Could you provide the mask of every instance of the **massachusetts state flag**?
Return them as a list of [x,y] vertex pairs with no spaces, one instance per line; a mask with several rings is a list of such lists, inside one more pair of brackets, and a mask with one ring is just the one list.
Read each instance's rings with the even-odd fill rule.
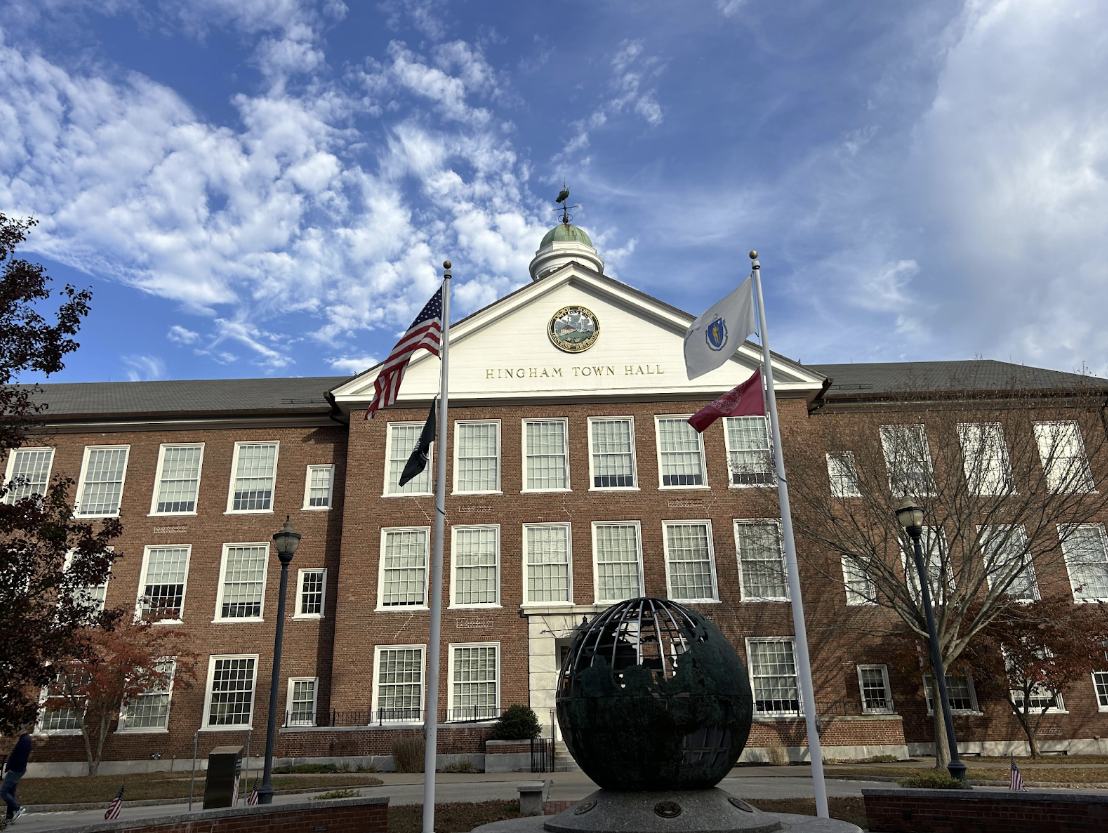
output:
[[122,785],[116,796],[111,802],[104,815],[105,820],[114,820],[119,817],[123,802],[122,798],[124,791]]
[[726,362],[756,329],[752,278],[748,278],[735,290],[708,309],[689,326],[684,339],[684,355],[688,379],[694,379],[717,368]]
[[718,398],[688,419],[689,424],[700,434],[717,419],[722,416],[765,416],[765,410],[761,374],[759,367],[750,378],[732,390]]
[[1010,791],[1026,791],[1022,777],[1014,762],[1014,759],[1010,759]]
[[441,285],[395,346],[381,368],[376,379],[374,396],[367,409],[365,419],[371,419],[376,411],[395,402],[409,361],[416,350],[422,348],[436,356],[440,355],[442,328],[442,311],[443,289]]

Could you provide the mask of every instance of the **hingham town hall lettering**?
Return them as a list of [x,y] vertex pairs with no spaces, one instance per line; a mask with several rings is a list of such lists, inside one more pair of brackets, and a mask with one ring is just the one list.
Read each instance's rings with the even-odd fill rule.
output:
[[[486,368],[486,379],[531,378],[567,378],[571,375],[575,377],[608,376],[663,375],[664,371],[660,364],[646,365],[627,365],[572,366],[568,368],[550,367]],[[622,373],[617,372],[622,368]]]

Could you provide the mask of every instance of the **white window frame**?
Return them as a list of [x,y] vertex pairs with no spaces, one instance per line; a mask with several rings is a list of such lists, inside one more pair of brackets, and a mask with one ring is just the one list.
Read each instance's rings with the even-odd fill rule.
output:
[[[1023,598],[1017,597],[1006,591],[1005,595],[1011,600],[1024,605],[1041,599],[1041,594],[1032,556],[1030,552],[1025,550],[1021,556],[1024,571],[1028,574],[1033,598]],[[987,526],[977,525],[976,530],[979,537],[979,545],[983,559],[985,556],[985,548],[980,537]],[[986,577],[990,591],[994,583],[994,572],[986,570]],[[1017,524],[1018,528],[1026,546],[1026,530],[1022,524]],[[1013,585],[1009,585],[1010,592]]]
[[[306,475],[304,493],[304,504],[301,511],[330,511],[333,507],[334,476],[335,470],[334,464],[311,464],[306,466]],[[329,472],[328,484],[327,503],[323,506],[309,506],[312,470],[323,469]]]
[[139,727],[133,728],[127,726],[127,703],[121,704],[117,732],[121,734],[164,734],[169,732],[168,725],[172,709],[173,689],[177,663],[175,657],[166,657],[163,661],[171,663],[172,667],[166,689],[153,692],[142,692],[137,696],[142,696],[146,694],[167,694],[166,715],[166,723],[164,727]]
[[[129,460],[130,444],[117,444],[115,445],[97,445],[85,446],[82,459],[81,469],[75,494],[74,515],[81,518],[103,518],[118,517],[120,513],[124,494]],[[126,451],[120,485],[119,503],[115,512],[95,514],[81,511],[81,500],[84,492],[89,459],[93,450],[121,450]]]
[[[432,442],[428,450],[428,462],[424,471],[427,473],[427,489],[423,491],[392,491],[399,488],[398,482],[392,482],[391,470],[392,456],[394,448],[394,427],[416,427],[421,431],[425,423],[410,421],[396,421],[387,423],[382,498],[398,498],[433,495],[435,470],[434,465],[434,457],[436,442]],[[409,458],[413,449],[408,448]]]
[[[463,609],[485,609],[501,607],[501,537],[499,524],[466,524],[451,526],[451,559],[450,598],[449,607]],[[458,585],[457,576],[458,565],[457,560],[457,539],[459,530],[471,530],[475,529],[490,529],[494,531],[495,545],[495,601],[478,603],[461,603],[456,600],[456,593]]]
[[[960,449],[963,459],[963,471],[970,494],[982,496],[997,496],[1015,493],[1007,442],[1001,422],[980,422],[976,423],[958,423],[956,427]],[[974,470],[974,461],[982,463],[980,472]],[[992,451],[987,462],[981,459],[985,453]]]
[[[82,587],[75,589],[75,593],[87,592],[101,589],[102,588],[104,592],[104,598],[100,600],[99,612],[106,610],[106,600],[108,587],[112,576],[112,568],[114,565],[109,565],[109,569],[102,584],[94,585],[83,585]],[[76,551],[72,549],[67,551],[63,564],[63,574],[69,570]],[[107,547],[108,551],[114,552],[114,547]]]
[[[1076,488],[1067,490],[1068,493],[1078,493],[1093,494],[1097,493],[1086,450],[1080,424],[1075,420],[1054,420],[1033,423],[1033,428],[1045,479],[1048,489],[1052,493],[1061,493],[1061,486],[1068,484],[1058,482],[1058,475],[1052,471],[1061,461],[1057,459],[1049,459],[1050,452],[1058,449],[1046,448],[1048,457],[1044,457],[1043,441],[1056,442],[1050,435],[1053,426],[1069,425],[1073,428],[1076,451],[1080,453],[1083,466],[1083,474],[1086,485]],[[1076,475],[1072,475],[1070,479],[1076,479]],[[1069,473],[1063,472],[1063,476]]]
[[[888,672],[887,664],[858,664],[856,669],[863,714],[896,714]],[[884,687],[885,698],[888,705],[884,709],[867,707],[866,702],[863,674],[864,670],[880,670]]]
[[[569,607],[573,606],[573,563],[572,528],[570,522],[556,522],[552,523],[526,523],[522,525],[522,606],[562,606]],[[529,594],[529,545],[528,528],[550,528],[557,527],[564,528],[566,532],[567,552],[567,599],[563,601],[529,601]]]
[[[374,652],[371,709],[371,724],[396,726],[411,725],[423,725],[423,715],[426,710],[427,684],[427,646],[423,644],[389,644],[374,646]],[[373,715],[378,715],[381,709],[380,704],[380,662],[382,652],[391,650],[418,650],[420,654],[420,680],[419,685],[420,697],[418,713],[415,719],[397,720],[373,720]]]
[[[795,637],[791,636],[777,637],[747,637],[745,641],[748,677],[753,698],[753,713],[755,717],[762,716],[774,717],[778,716],[795,717],[802,717],[804,713],[803,693],[801,689],[800,674],[800,668],[796,653]],[[796,673],[797,702],[798,706],[797,711],[778,710],[761,712],[757,711],[757,699],[755,693],[755,675],[751,647],[752,643],[767,643],[776,642],[788,643],[792,650],[794,668]]]
[[[32,734],[50,737],[55,736],[80,736],[82,732],[80,726],[74,729],[43,729],[46,712],[45,707],[46,700],[53,699],[49,697],[49,686],[45,686],[40,689],[39,698],[39,708],[35,720],[35,724]],[[82,722],[87,709],[87,702],[86,709],[81,716]],[[58,699],[65,698],[65,695],[59,695]],[[73,710],[67,705],[66,710]]]
[[643,595],[645,591],[641,522],[637,520],[594,521],[591,524],[592,546],[592,561],[594,596],[594,603],[606,605],[614,604],[623,599],[604,599],[600,597],[599,567],[597,541],[597,529],[601,526],[633,526],[635,530],[639,596]]
[[851,606],[873,606],[877,605],[876,596],[876,585],[866,571],[861,571],[861,576],[865,581],[874,598],[868,598],[857,592],[850,584],[849,576],[852,572],[856,577],[860,571],[858,565],[843,555],[841,559],[843,574],[843,583],[846,595],[846,605]]
[[[764,518],[759,519],[755,518],[736,518],[733,522],[734,539],[740,590],[740,601],[746,603],[786,603],[791,601],[791,595],[788,580],[787,566],[785,562],[785,558],[781,524],[778,519]],[[758,526],[773,525],[776,529],[781,558],[782,584],[784,596],[779,597],[748,596],[741,555],[741,547],[739,533],[741,526]]]
[[188,578],[191,559],[191,544],[168,544],[164,545],[148,545],[144,547],[143,557],[138,586],[138,594],[136,602],[134,622],[144,621],[142,615],[144,592],[146,586],[150,552],[157,549],[186,549],[184,573],[184,579],[182,583],[181,603],[180,608],[181,615],[175,619],[155,619],[151,624],[157,625],[161,624],[176,625],[183,623],[183,614],[185,599],[187,594]]
[[[1076,584],[1074,578],[1066,548],[1073,540],[1072,534],[1066,534],[1066,541],[1061,544],[1063,558],[1075,603],[1087,603],[1108,602],[1108,596],[1100,597],[1078,597],[1077,588],[1084,585]],[[1103,552],[1105,553],[1105,570],[1108,571],[1108,536],[1105,532],[1105,527],[1103,523],[1086,523],[1075,525],[1081,527],[1092,527],[1098,530]],[[1060,524],[1059,529],[1060,538],[1063,532]]]
[[928,483],[908,496],[919,498],[931,496],[930,484],[934,477],[934,468],[925,424],[919,423],[898,423],[879,426],[879,436],[886,465],[890,489],[894,496],[902,496],[897,484],[894,480],[893,460],[889,458],[889,445],[886,440],[886,436],[898,431],[905,431],[911,429],[917,429],[922,442],[923,462]]
[[[164,443],[160,445],[150,509],[149,516],[194,516],[198,515],[200,483],[202,479],[205,445],[204,441],[196,443]],[[162,485],[162,477],[165,454],[168,448],[200,448],[200,457],[196,480],[196,495],[194,503],[196,508],[192,511],[186,512],[161,512],[157,511]]]
[[[714,545],[713,525],[710,519],[690,519],[686,520],[662,520],[663,549],[665,568],[667,598],[685,604],[694,604],[715,603],[719,602],[719,596]],[[700,526],[705,529],[707,542],[707,556],[711,587],[711,597],[700,597],[680,598],[675,596],[671,576],[671,556],[668,532],[669,528],[675,526]]]
[[703,434],[692,429],[696,435],[699,449],[700,472],[703,483],[690,485],[664,485],[663,454],[661,447],[661,441],[660,422],[665,421],[687,421],[693,414],[659,414],[654,416],[655,424],[656,456],[658,468],[658,489],[663,490],[705,490],[711,488],[708,481],[707,462]]
[[[487,642],[449,643],[448,648],[447,712],[448,722],[455,722],[448,720],[454,711],[455,659],[455,650],[461,648],[493,648],[495,652],[495,674],[496,700],[493,709],[499,717],[501,697],[501,681],[502,677],[501,662],[501,642]],[[495,717],[489,717],[489,721],[495,720]]]
[[[252,728],[257,691],[257,681],[259,661],[259,654],[211,654],[209,658],[209,663],[201,721],[200,730],[213,732],[222,731],[233,731],[240,732],[245,729]],[[253,659],[253,676],[251,694],[249,720],[244,723],[228,725],[209,725],[210,715],[210,709],[213,695],[214,671],[217,660],[234,660],[237,659]]]
[[[502,438],[502,428],[500,419],[468,419],[468,420],[454,420],[453,475],[452,494],[478,495],[483,494],[502,494],[502,459],[503,455]],[[496,488],[489,490],[459,490],[460,456],[461,445],[459,437],[462,430],[460,426],[475,424],[494,424],[497,448],[496,461]]]
[[[295,605],[295,610],[292,618],[302,620],[316,620],[325,618],[327,581],[327,568],[323,567],[312,567],[298,569]],[[323,578],[320,605],[320,613],[300,613],[305,573],[321,573]]]
[[[235,443],[231,464],[229,487],[225,514],[273,514],[276,501],[276,489],[279,460],[280,440],[258,440],[256,441],[239,441]],[[250,445],[274,445],[274,456],[271,495],[271,504],[269,509],[234,509],[234,498],[238,464],[241,447]]]
[[[946,674],[948,698],[949,698],[950,680],[958,678],[965,679],[967,686],[970,700],[973,708],[968,710],[951,708],[951,715],[962,715],[979,716],[984,715],[980,708],[980,702],[976,694],[974,683],[971,675],[954,675]],[[923,687],[928,717],[934,714],[931,696],[931,686],[929,682],[932,673],[928,671],[923,674]]]
[[[853,451],[826,452],[826,457],[831,493],[834,498],[854,498],[861,497],[861,493],[858,487],[855,457]],[[853,477],[851,482],[852,490],[848,492],[843,486],[845,478],[832,469],[837,466],[841,468],[841,460],[849,460],[849,472]]]
[[[429,600],[428,585],[431,568],[430,562],[431,530],[430,526],[406,526],[404,527],[382,527],[379,552],[379,557],[376,612],[397,612],[429,610]],[[390,532],[417,531],[425,532],[425,545],[423,594],[424,600],[421,605],[384,605],[383,600],[385,568],[385,558],[387,535]]]
[[[522,418],[521,423],[521,493],[561,493],[571,491],[570,466],[569,447],[570,449],[568,417],[540,417],[538,418]],[[532,423],[561,423],[564,428],[564,476],[565,486],[558,488],[527,488],[529,452],[527,437],[527,426]]]
[[[286,700],[286,718],[284,722],[284,727],[315,727],[317,723],[317,716],[319,685],[319,677],[289,677],[287,681]],[[310,722],[292,722],[294,685],[298,682],[309,682],[313,683],[312,696],[312,716]]]
[[[945,530],[941,527],[924,525],[922,529],[920,546],[928,581],[932,605],[944,604],[946,595],[956,591],[956,579],[953,573],[952,564],[948,562],[945,571],[947,575],[946,589],[941,597],[937,597],[936,590],[942,588],[942,552],[944,548],[949,552],[949,546],[945,538]],[[914,542],[908,542],[907,547],[902,547],[901,554],[906,583],[910,596],[916,604],[922,605],[922,590],[918,585],[918,577],[914,557]],[[931,572],[933,563],[939,565],[938,587],[930,585]],[[932,540],[936,542],[933,559],[930,544]]]
[[[1062,692],[1054,692],[1042,685],[1032,686],[1031,697],[1042,699],[1044,695],[1050,697],[1054,700],[1054,705],[1048,706],[1044,713],[1041,707],[1032,705],[1027,711],[1028,715],[1051,714],[1067,714]],[[1023,689],[1009,689],[1010,695],[1018,708],[1023,708]],[[1008,672],[1008,655],[1002,646],[1001,651],[1006,668]],[[1053,655],[1050,651],[1045,651],[1044,660]]]
[[[724,417],[724,432],[729,488],[740,489],[776,487],[777,483],[774,457],[773,440],[768,419],[764,416],[751,415],[738,417]],[[769,471],[759,473],[769,475],[769,482],[763,483],[734,483],[735,473],[732,463],[732,454],[741,451],[748,451],[748,449],[732,449],[731,444],[731,438],[730,425],[734,422],[746,420],[762,420],[766,435],[766,452],[768,456]]]
[[[637,461],[635,437],[635,422],[633,416],[589,416],[587,420],[588,448],[589,456],[589,491],[639,491],[639,486],[637,471]],[[595,479],[597,475],[595,469],[595,451],[593,441],[593,423],[624,421],[629,425],[632,486],[595,486]]]
[[[1093,685],[1093,693],[1098,703],[1098,712],[1103,713],[1108,711],[1108,670],[1104,671],[1095,671],[1091,672],[1091,677]],[[1097,681],[1099,676],[1102,681]]]
[[[236,542],[223,544],[217,591],[217,595],[213,623],[234,623],[263,622],[266,596],[266,591],[270,560],[270,542]],[[258,617],[221,617],[224,592],[228,550],[231,547],[266,547],[265,567],[262,571],[260,599],[260,611]]]
[[[44,488],[48,490],[56,448],[48,446],[24,446],[10,451],[8,456],[4,478],[4,486],[8,487],[14,477],[13,473],[16,457],[22,452],[49,452],[49,462],[46,469],[45,484]],[[14,502],[11,493],[5,495],[4,501],[8,503]],[[35,491],[29,494],[40,494]]]

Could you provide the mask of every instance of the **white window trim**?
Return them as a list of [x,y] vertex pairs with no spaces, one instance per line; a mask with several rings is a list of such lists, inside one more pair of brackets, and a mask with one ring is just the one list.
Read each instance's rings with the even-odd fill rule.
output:
[[[570,522],[554,522],[552,523],[524,523],[522,533],[522,597],[521,607],[552,607],[556,606],[573,607],[573,578],[572,527]],[[566,528],[567,549],[568,601],[528,601],[528,528],[547,528],[556,526]]]
[[[279,440],[259,440],[255,441],[240,441],[235,443],[232,460],[226,508],[225,514],[273,514],[276,501],[276,487],[278,480],[277,476],[279,460],[280,444]],[[263,510],[233,510],[234,498],[234,491],[238,461],[241,447],[245,445],[271,445],[275,446],[273,472],[273,481],[271,501],[271,508]]]
[[[453,473],[452,494],[480,495],[485,494],[502,494],[503,485],[502,478],[502,459],[503,458],[501,419],[470,419],[468,420],[454,420],[453,451]],[[464,424],[491,424],[496,426],[497,455],[496,460],[496,474],[497,488],[493,490],[461,491],[458,486],[458,480],[460,468],[459,463],[460,442],[459,442],[460,426]]]
[[191,557],[191,544],[167,544],[163,545],[148,545],[144,546],[143,558],[140,573],[134,618],[135,622],[142,621],[142,609],[143,593],[146,583],[150,550],[158,549],[182,548],[186,550],[185,567],[181,601],[181,617],[177,619],[166,619],[156,620],[150,624],[157,625],[165,624],[172,625],[180,625],[183,621],[184,604],[187,592],[188,580]]
[[[74,515],[81,518],[103,518],[118,517],[121,510],[126,481],[127,471],[130,460],[130,445],[125,443],[120,445],[101,445],[85,446],[82,459],[81,469],[75,494]],[[111,450],[122,449],[126,452],[120,487],[119,505],[115,513],[105,514],[90,514],[80,511],[80,501],[83,494],[87,472],[89,457],[93,449],[100,450]]]
[[[451,527],[451,555],[450,592],[449,609],[488,609],[501,607],[501,592],[500,588],[501,576],[501,537],[499,524],[464,524]],[[496,556],[495,572],[496,576],[496,601],[491,603],[462,604],[456,602],[455,596],[457,585],[456,577],[457,573],[457,531],[471,529],[493,529],[495,534]]]
[[[1006,592],[1009,601],[1021,604],[1028,604],[1042,599],[1037,572],[1034,565],[1033,557],[1030,552],[1025,552],[1022,556],[1023,564],[1030,574],[1034,595],[1033,599],[1014,598]],[[994,582],[993,572],[986,572],[987,585],[991,591]],[[985,526],[976,525],[975,529],[979,537]],[[1026,530],[1023,524],[1018,524],[1022,531],[1026,543]],[[985,548],[981,547],[983,558]]]
[[[496,663],[496,701],[493,709],[499,714],[501,698],[501,642],[467,642],[463,643],[448,643],[447,716],[454,712],[455,648],[491,647],[495,649]],[[497,718],[489,718],[490,722]]]
[[[771,488],[777,488],[775,462],[773,457],[774,453],[773,440],[768,417],[762,417],[765,423],[770,459],[771,471],[774,479],[772,483],[758,483],[738,484],[734,483],[734,473],[732,469],[731,459],[732,449],[730,445],[730,432],[727,428],[727,420],[749,418],[751,417],[724,417],[724,427],[725,449],[728,479],[728,487],[734,489]],[[749,415],[756,418],[758,415]]]
[[[922,437],[922,447],[926,472],[932,481],[934,477],[934,467],[925,423],[893,423],[879,426],[879,439],[881,443],[883,456],[885,461],[890,491],[896,496],[899,496],[899,490],[893,480],[893,470],[886,450],[884,437],[887,428],[890,431],[912,427],[920,429]],[[917,498],[932,496],[932,492],[929,483],[926,491],[911,496]]]
[[838,498],[856,498],[861,497],[861,493],[858,489],[857,479],[855,479],[854,486],[854,491],[851,493],[838,493],[836,486],[837,481],[831,477],[831,473],[832,459],[840,457],[849,458],[852,471],[857,475],[856,461],[853,451],[841,451],[837,452],[827,452],[825,456],[826,457],[829,482],[832,496]]
[[[209,663],[201,721],[200,731],[211,732],[233,731],[238,732],[252,728],[254,714],[253,713],[257,692],[257,679],[259,667],[259,654],[214,654],[209,656]],[[223,726],[209,725],[210,709],[213,691],[215,661],[225,659],[253,659],[253,678],[251,690],[251,695],[249,721],[245,723]]]
[[[327,582],[327,568],[323,567],[312,567],[298,569],[294,613],[292,618],[298,620],[317,620],[325,618]],[[300,614],[301,598],[303,590],[304,574],[310,572],[315,573],[320,571],[323,575],[323,583],[321,597],[321,612],[317,614]]]
[[[377,600],[375,612],[390,612],[423,611],[429,610],[429,596],[428,587],[431,569],[431,526],[404,526],[402,527],[382,527],[380,531],[381,537],[380,541],[378,565]],[[412,531],[421,530],[426,533],[424,596],[424,603],[420,605],[383,605],[383,598],[385,563],[385,551],[388,532]],[[410,646],[386,646],[390,647],[412,647]]]
[[[980,708],[980,703],[977,696],[973,679],[970,674],[962,675],[966,679],[971,702],[975,708],[968,710],[951,708],[951,715],[984,716]],[[934,714],[933,707],[933,703],[929,697],[930,687],[928,680],[931,675],[931,671],[925,671],[923,677],[923,688],[928,717]],[[956,675],[947,674],[948,678]]]
[[[333,507],[333,499],[335,464],[311,464],[306,466],[306,473],[303,504],[302,511],[330,511]],[[329,470],[329,482],[326,506],[309,506],[312,469],[325,469]]]
[[592,521],[591,525],[592,547],[592,562],[594,597],[594,604],[612,605],[621,600],[609,600],[601,599],[599,595],[599,578],[597,540],[597,527],[602,526],[634,526],[636,530],[636,547],[638,578],[638,583],[640,595],[645,594],[645,586],[641,524],[640,520],[609,520],[605,521]]
[[1065,493],[1082,494],[1098,494],[1088,457],[1083,435],[1080,424],[1075,420],[1048,420],[1033,423],[1033,430],[1038,448],[1045,481],[1050,493],[1062,493],[1060,489],[1049,485],[1050,476],[1047,466],[1047,460],[1042,459],[1042,449],[1040,443],[1040,426],[1063,425],[1067,424],[1075,426],[1075,436],[1084,464],[1084,471],[1088,476],[1089,489],[1074,489]]
[[[1064,697],[1062,691],[1054,692],[1048,689],[1044,686],[1037,686],[1052,696],[1056,704],[1061,704],[1049,706],[1044,712],[1040,707],[1029,707],[1027,711],[1028,715],[1053,714],[1067,714],[1069,713],[1065,706]],[[1008,689],[1013,701],[1018,693],[1022,697],[1024,691],[1015,689]],[[1007,653],[1002,646],[1001,650],[1007,672]],[[1051,652],[1046,653],[1052,656]],[[1015,708],[1012,714],[1016,713]]]
[[[665,569],[667,598],[685,604],[719,603],[719,596],[714,545],[713,527],[710,519],[688,519],[686,520],[665,520],[661,521]],[[699,525],[706,527],[709,567],[710,571],[712,595],[707,598],[676,598],[673,594],[670,573],[670,552],[668,534],[668,526]]]
[[[908,547],[902,547],[901,555],[905,578],[905,585],[916,604],[922,605],[922,587],[918,596],[911,591],[918,578],[914,555],[914,542],[909,542]],[[940,570],[939,581],[942,581],[942,572],[946,573],[947,583],[946,595],[956,593],[956,579],[953,572],[952,565],[948,560],[945,571],[942,568],[942,548],[947,548],[949,553],[948,544],[945,538],[945,528],[924,525],[923,529],[935,532],[942,541],[942,546],[935,552],[939,559]],[[928,579],[928,588],[932,605],[940,605],[943,600],[937,598],[934,589],[930,587],[930,551],[923,545],[925,536],[921,535],[920,547],[926,575]]]
[[658,470],[658,489],[663,490],[705,490],[710,489],[708,478],[706,454],[703,434],[696,431],[699,450],[699,456],[701,464],[701,474],[703,482],[701,485],[679,485],[669,486],[663,485],[664,474],[659,423],[663,420],[688,420],[693,414],[659,414],[654,416],[655,424],[656,455]]
[[[569,451],[570,447],[568,418],[562,417],[521,418],[521,494],[530,493],[562,493],[571,491],[570,466],[570,458]],[[564,427],[565,448],[564,459],[564,470],[566,487],[560,488],[549,488],[533,489],[527,487],[527,467],[528,459],[527,436],[527,423],[543,423],[561,422]]]
[[1108,675],[1108,670],[1096,671],[1091,672],[1090,677],[1093,687],[1093,698],[1097,700],[1098,706],[1098,712],[1103,713],[1108,712],[1108,703],[1102,704],[1100,701],[1097,690],[1096,675],[1099,674],[1103,674]]
[[[199,494],[204,457],[205,442],[197,443],[164,443],[160,445],[150,509],[149,516],[197,516],[199,506]],[[165,452],[167,448],[200,448],[200,459],[197,474],[196,510],[189,512],[157,512],[157,506],[159,501]]]
[[[79,592],[82,590],[86,591],[103,587],[105,596],[101,602],[99,612],[106,611],[107,591],[112,575],[111,567],[115,564],[109,565],[109,569],[102,585],[84,585],[76,591]],[[66,552],[63,564],[63,574],[68,571],[76,551],[77,550],[71,549]],[[110,546],[106,548],[109,552],[114,552],[114,546]]]
[[80,728],[74,729],[58,729],[46,730],[42,728],[44,719],[46,713],[44,706],[49,694],[49,686],[45,686],[40,689],[39,696],[39,708],[36,714],[35,723],[32,734],[36,736],[42,736],[49,737],[56,736],[60,737],[69,736],[80,736],[82,733]]
[[[319,677],[289,677],[287,681],[285,706],[286,718],[283,724],[284,727],[315,727],[319,721],[317,716]],[[295,682],[313,682],[312,713],[312,721],[308,723],[291,723],[294,687]]]
[[[863,714],[896,714],[888,672],[887,664],[858,664],[856,668]],[[886,698],[888,705],[886,709],[876,709],[866,707],[862,675],[863,670],[879,669],[882,675]]]
[[[856,565],[849,561],[844,554],[841,558],[841,564],[843,572],[843,584],[846,597],[846,604],[849,606],[870,607],[878,605],[876,600],[870,600],[860,596],[851,588],[847,582],[847,573],[849,569],[858,569]],[[869,578],[868,573],[864,573],[873,590],[876,596],[876,584]]]
[[49,446],[23,446],[11,450],[8,455],[3,483],[6,488],[13,478],[13,470],[16,456],[23,451],[50,451],[50,461],[46,473],[46,488],[49,489],[49,484],[52,471],[52,467],[56,449]]
[[150,727],[130,728],[126,726],[126,703],[121,704],[119,718],[117,724],[117,734],[168,734],[169,730],[168,726],[170,716],[172,712],[173,690],[177,664],[176,657],[166,657],[165,661],[171,661],[173,666],[165,693],[168,695],[167,706],[166,726],[162,728]]
[[[217,595],[213,623],[240,623],[263,622],[268,572],[269,572],[270,542],[236,542],[223,544],[217,591]],[[262,570],[260,615],[256,617],[229,617],[225,618],[221,616],[222,600],[224,592],[224,581],[229,547],[262,547],[266,548],[265,568]]]
[[[633,416],[596,416],[587,418],[588,449],[589,457],[589,491],[615,492],[622,491],[638,491],[640,487],[637,474],[637,459],[635,437],[635,422]],[[633,485],[620,487],[599,487],[595,486],[594,454],[592,426],[594,422],[603,422],[606,421],[629,421],[630,437],[630,447]]]
[[[787,566],[785,559],[784,546],[780,520],[771,518],[743,518],[733,520],[733,527],[740,592],[740,603],[791,603],[791,592],[789,587]],[[768,525],[773,524],[777,530],[777,535],[781,558],[784,594],[784,598],[771,598],[748,596],[746,590],[741,558],[739,534],[740,526]]]
[[[1066,567],[1067,575],[1071,588],[1071,594],[1075,603],[1079,604],[1086,603],[1091,603],[1108,602],[1108,597],[1086,598],[1078,598],[1076,592],[1079,585],[1075,584],[1069,561],[1065,556],[1065,547],[1063,543],[1062,547],[1063,557],[1063,561]],[[1096,527],[1099,531],[1101,539],[1106,555],[1108,555],[1108,536],[1105,531],[1104,523],[1094,522],[1090,523],[1073,524],[1073,526],[1089,526]],[[1060,538],[1063,532],[1062,525],[1058,525]],[[1106,558],[1106,568],[1108,568],[1108,558]]]
[[785,636],[779,637],[769,636],[767,637],[749,637],[745,638],[746,663],[750,688],[753,696],[755,688],[755,679],[751,650],[751,642],[786,642],[791,644],[796,675],[798,711],[787,711],[758,712],[753,702],[752,707],[754,717],[781,717],[804,717],[804,710],[803,693],[800,678],[800,666],[797,658],[795,636]]
[[399,720],[386,722],[389,726],[424,725],[423,715],[426,710],[427,662],[427,644],[388,644],[374,646],[373,674],[371,704],[371,725],[385,725],[383,720],[372,721],[372,716],[378,714],[380,710],[379,697],[380,658],[383,650],[397,650],[414,649],[420,652],[420,666],[421,670],[420,687],[419,717],[414,720]]
[[390,464],[392,459],[393,437],[394,433],[393,426],[418,426],[421,430],[425,423],[410,421],[394,421],[386,424],[386,443],[384,463],[382,498],[401,498],[433,495],[434,481],[434,457],[436,442],[432,442],[428,450],[428,462],[425,471],[430,471],[431,475],[428,479],[428,490],[420,492],[390,492]]
[[[970,423],[957,423],[956,428],[960,449],[963,459],[963,472],[969,492],[976,496],[992,496],[1015,495],[1019,493],[1014,487],[1013,477],[1007,439],[1005,435],[1002,423],[990,421]],[[999,435],[998,455],[990,463],[997,463],[1000,470],[1002,482],[998,490],[991,491],[972,488],[976,486],[981,487],[981,483],[975,484],[972,479],[973,471],[968,466],[972,461],[967,455],[967,451],[978,452],[977,448],[967,448],[970,431],[977,430],[983,436],[987,426],[989,430],[995,427]]]

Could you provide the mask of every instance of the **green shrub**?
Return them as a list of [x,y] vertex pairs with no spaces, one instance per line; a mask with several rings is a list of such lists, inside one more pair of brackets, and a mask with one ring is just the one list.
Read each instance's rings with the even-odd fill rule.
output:
[[277,767],[272,770],[274,774],[312,774],[333,773],[341,770],[334,764],[300,764],[298,765]]
[[396,771],[400,773],[420,773],[424,771],[424,763],[426,747],[423,735],[419,732],[404,732],[397,735],[392,743],[391,748]]
[[966,789],[967,785],[960,780],[951,777],[947,771],[929,770],[917,775],[897,780],[898,785],[905,788],[952,789]]
[[319,795],[309,800],[321,800],[340,799],[360,797],[360,792],[352,789],[337,789]]
[[493,732],[493,738],[499,740],[527,740],[538,737],[541,732],[541,725],[534,711],[528,706],[516,704],[504,711],[495,724]]

